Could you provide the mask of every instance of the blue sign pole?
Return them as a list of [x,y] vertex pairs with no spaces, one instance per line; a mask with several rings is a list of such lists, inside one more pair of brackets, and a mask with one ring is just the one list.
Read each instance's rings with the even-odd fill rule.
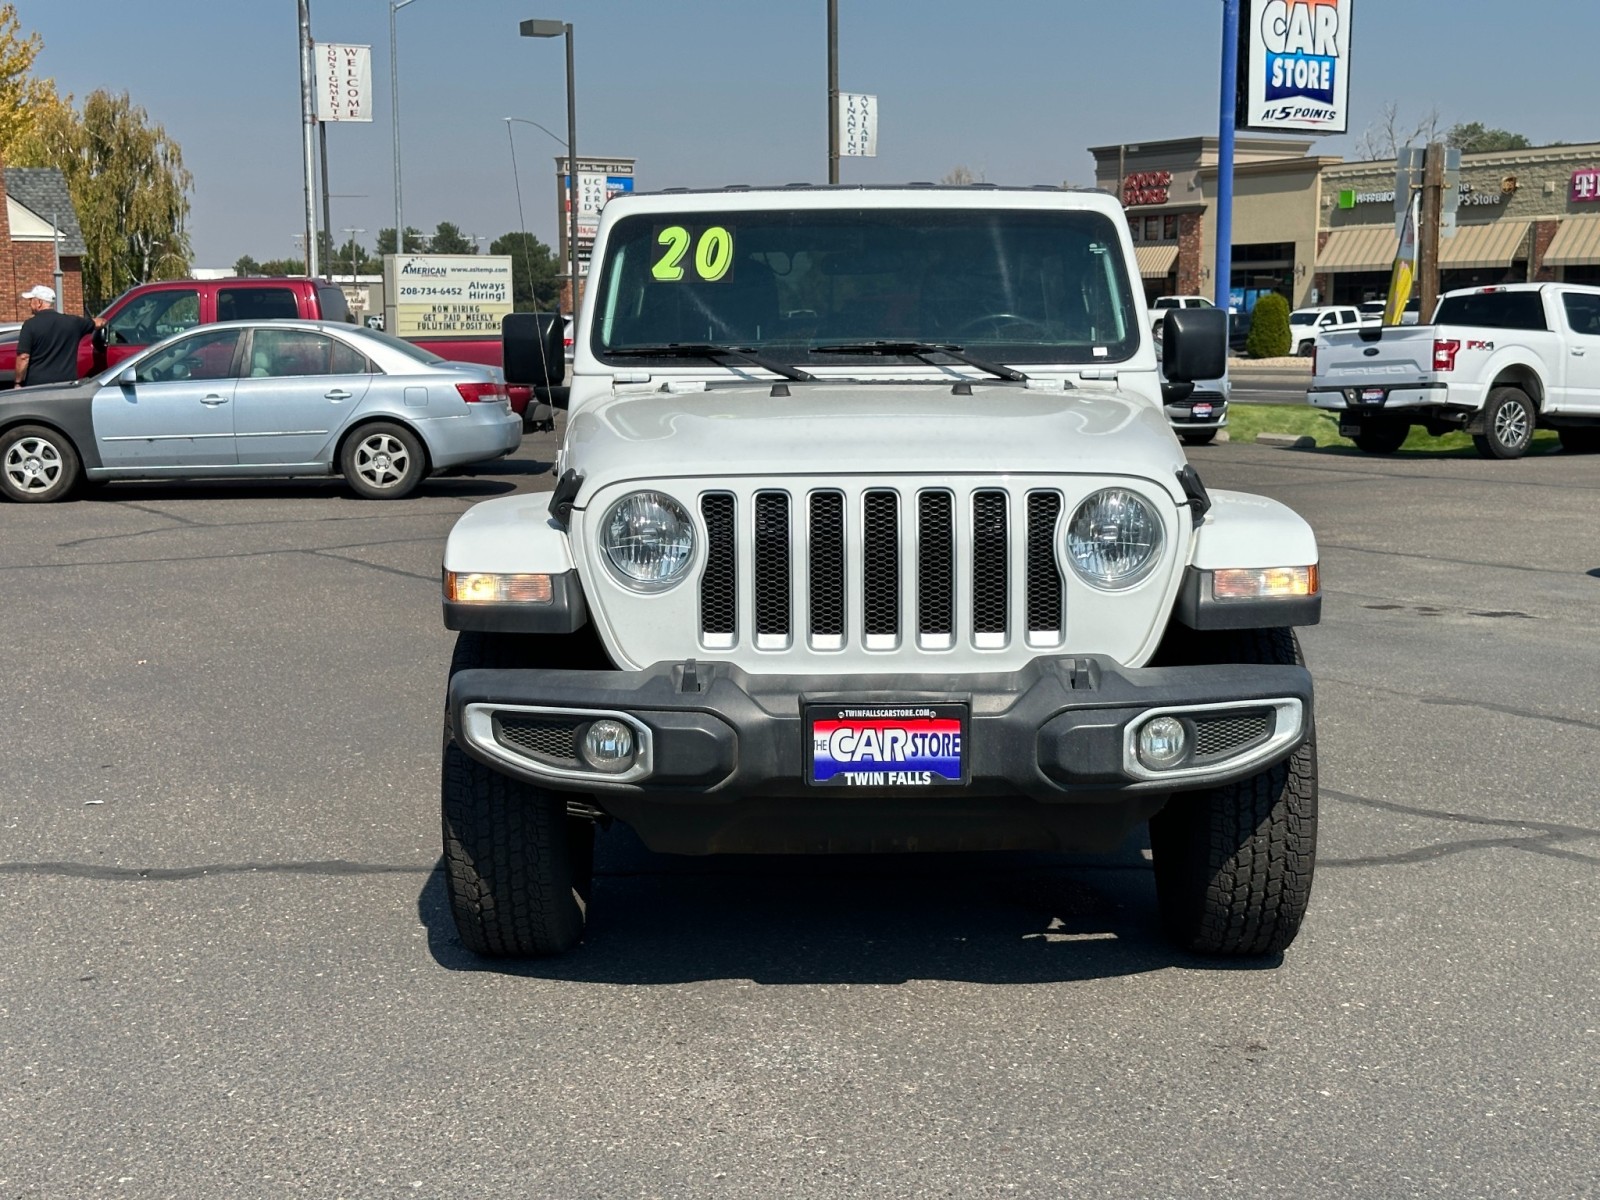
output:
[[1224,12],[1222,45],[1216,234],[1217,241],[1215,263],[1215,303],[1226,312],[1230,308],[1236,112],[1238,69],[1238,53],[1241,0],[1223,0]]

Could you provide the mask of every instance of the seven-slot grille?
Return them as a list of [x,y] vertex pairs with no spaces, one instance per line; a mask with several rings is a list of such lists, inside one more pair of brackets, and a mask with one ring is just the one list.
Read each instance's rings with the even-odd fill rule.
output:
[[1043,488],[1015,494],[993,487],[965,490],[941,486],[913,490],[824,488],[804,493],[767,488],[741,497],[723,491],[703,494],[699,501],[709,543],[700,588],[700,639],[707,648],[728,649],[747,636],[760,650],[783,650],[802,643],[815,650],[837,650],[853,642],[871,650],[946,650],[961,644],[997,650],[1022,637],[1029,646],[1052,647],[1064,641],[1064,585],[1054,549],[1063,500],[1059,492]]

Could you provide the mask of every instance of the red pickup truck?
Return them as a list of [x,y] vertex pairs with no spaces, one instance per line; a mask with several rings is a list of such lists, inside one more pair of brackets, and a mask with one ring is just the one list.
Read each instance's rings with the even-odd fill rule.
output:
[[[97,336],[85,337],[79,347],[78,374],[81,379],[114,365],[158,341],[196,325],[230,320],[290,318],[353,321],[342,291],[331,281],[292,277],[233,277],[210,280],[174,280],[135,285],[105,309],[106,326]],[[502,343],[500,338],[414,338],[409,341],[448,360],[503,366]],[[14,386],[17,332],[0,333],[0,389]],[[513,409],[527,421],[532,389],[512,384],[509,389]]]

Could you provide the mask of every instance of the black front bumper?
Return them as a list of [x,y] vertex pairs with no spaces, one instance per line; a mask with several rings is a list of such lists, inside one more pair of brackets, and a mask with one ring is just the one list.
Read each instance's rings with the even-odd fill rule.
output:
[[[1128,669],[1100,657],[1038,658],[1017,672],[974,675],[756,676],[724,663],[664,663],[640,672],[477,670],[456,673],[448,690],[451,728],[465,751],[494,769],[556,790],[586,794],[603,810],[631,823],[651,847],[679,852],[993,848],[1109,849],[1176,791],[1195,790],[1255,774],[1292,753],[1312,727],[1312,682],[1303,667],[1223,665]],[[957,787],[824,789],[807,785],[806,708],[815,704],[847,706],[961,704],[970,710],[966,739],[968,783]],[[1270,711],[1278,725],[1271,744],[1182,777],[1152,778],[1128,753],[1129,727],[1157,709],[1204,710],[1207,716]],[[503,737],[503,721],[552,714],[621,714],[638,723],[650,745],[647,774],[619,783],[574,762],[575,770],[552,769]]]

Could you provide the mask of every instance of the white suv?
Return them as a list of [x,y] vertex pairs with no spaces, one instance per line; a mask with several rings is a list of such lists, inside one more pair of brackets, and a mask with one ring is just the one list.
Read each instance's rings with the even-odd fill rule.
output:
[[1290,315],[1291,344],[1293,353],[1302,357],[1310,357],[1316,348],[1319,334],[1344,331],[1361,327],[1364,321],[1357,305],[1314,307],[1295,310]]
[[[1292,628],[1319,620],[1318,548],[1309,524],[1273,499],[1204,488],[1161,406],[1224,368],[1226,314],[1177,308],[1167,314],[1164,386],[1140,297],[1133,245],[1115,197],[1060,189],[796,187],[619,195],[600,216],[553,489],[479,502],[456,523],[444,551],[444,620],[460,633],[449,679],[442,778],[445,879],[462,943],[481,955],[522,957],[561,953],[583,937],[596,828],[623,821],[653,850],[684,854],[1113,849],[1148,821],[1157,901],[1169,934],[1189,952],[1275,955],[1294,939],[1310,898],[1317,804],[1312,685]],[[527,314],[507,320],[507,361],[553,362],[560,323]]]

